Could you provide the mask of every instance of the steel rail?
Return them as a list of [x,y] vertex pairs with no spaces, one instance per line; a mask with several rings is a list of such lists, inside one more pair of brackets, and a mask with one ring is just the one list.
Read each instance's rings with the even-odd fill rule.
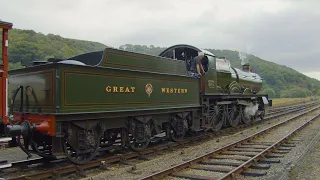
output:
[[316,119],[320,116],[320,114],[317,114],[317,115],[313,117],[292,131],[284,137],[273,144],[271,145],[267,148],[244,163],[240,166],[231,171],[219,179],[223,180],[226,179],[232,179],[234,176],[234,174],[239,174],[247,168],[257,163],[257,159],[261,159],[262,158],[267,154],[269,153],[274,149],[282,144],[290,137],[307,125],[312,121]]
[[[320,108],[320,106],[317,107],[312,109],[305,112],[299,114],[286,120],[287,121],[280,122],[272,126],[262,130],[248,137],[242,139],[238,141],[227,145],[223,147],[196,158],[190,160],[185,162],[166,169],[161,171],[142,178],[142,180],[153,179],[160,179],[166,176],[173,175],[177,172],[180,171],[184,170],[191,167],[196,164],[204,160],[206,160],[229,149],[253,139],[256,137],[261,135],[275,128],[285,124],[304,115],[305,115]],[[271,151],[276,143],[275,144],[274,144],[267,149],[256,156],[247,161],[246,164],[242,164],[241,167],[238,168],[227,174],[227,177],[232,177],[238,172],[243,171],[244,168],[248,168],[250,165],[251,167],[250,163],[256,163],[256,159]],[[311,120],[313,120],[319,117],[319,113],[318,115],[312,118]],[[289,138],[287,136],[283,138],[285,139]],[[211,177],[215,180],[217,178]],[[309,121],[304,124],[311,122]]]
[[[120,155],[119,154],[117,158],[114,157],[110,158],[112,160],[107,160],[107,162],[115,162],[119,160],[120,159],[124,159],[127,157],[131,158],[134,157],[140,156],[144,152],[146,151],[151,153],[154,152],[165,149],[169,149],[169,148],[178,146],[179,145],[187,144],[193,141],[197,141],[202,138],[207,137],[217,136],[216,132],[210,133],[210,132],[207,134],[203,134],[195,137],[191,137],[187,139],[180,142],[172,142],[169,144],[165,145],[161,145],[158,147],[156,147],[157,150],[151,150],[155,148],[149,148],[139,153],[135,152],[128,153],[127,155]],[[28,165],[38,163],[39,163],[44,159],[40,157],[38,158],[34,158],[27,160],[17,161],[9,163],[1,163],[5,165],[2,166],[0,164],[0,169],[15,167],[22,165]],[[305,106],[297,107],[296,108],[289,111],[279,112],[275,115],[270,116],[266,116],[263,121],[257,121],[257,123],[262,123],[271,119],[285,115],[289,114],[293,112],[297,112],[308,108],[312,106],[314,104],[309,104],[309,106]],[[224,133],[231,130],[233,130],[236,128],[230,127],[229,128],[223,129],[218,132],[223,134]],[[238,125],[246,127],[247,126],[246,124]],[[243,130],[241,129],[237,129],[237,131]]]
[[[283,112],[289,112],[287,111],[297,109],[299,108],[312,106],[316,104],[319,104],[320,102],[316,101],[317,102],[311,101],[313,102],[309,102],[303,105],[299,104],[294,105],[292,106],[288,106],[277,108],[275,108],[267,110],[267,112],[265,116],[268,116],[276,114]],[[1,139],[7,138],[8,137],[2,137],[4,138],[0,138],[0,150],[2,147],[2,149],[7,148],[13,148],[9,145],[9,141],[11,141],[11,138],[8,138],[9,139],[5,141],[1,141]],[[1,170],[1,165],[0,168]],[[23,143],[23,140],[22,141]]]
[[319,101],[313,101],[303,104],[298,104],[287,106],[282,107],[272,108],[267,109],[268,114],[271,114],[287,110],[292,109],[299,107],[304,106],[314,105],[319,103]]
[[272,106],[274,107],[268,108],[271,110],[275,109],[279,109],[291,106],[295,106],[299,104],[306,104],[312,102],[317,101],[319,100],[304,100],[306,101],[301,101],[289,103],[279,104]]
[[[118,162],[128,159],[145,156],[146,154],[155,153],[155,154],[162,150],[175,148],[179,146],[188,145],[193,142],[198,142],[206,137],[214,137],[218,135],[214,132],[212,133],[204,134],[199,136],[188,138],[187,140],[180,142],[171,142],[167,144],[151,147],[141,152],[131,152],[126,154],[122,154],[92,161],[87,164],[83,165],[68,165],[61,168],[57,168],[50,170],[37,173],[29,175],[23,175],[18,177],[8,178],[9,179],[24,179],[35,178],[39,179],[43,178],[47,178],[59,175],[75,172],[81,172],[87,169],[99,166],[101,166],[101,163],[106,164]],[[268,120],[295,112],[301,111],[308,108],[304,106],[293,110],[280,113],[281,114],[266,117],[263,121],[259,121],[256,123],[262,123]],[[222,133],[233,128],[227,128],[219,132]],[[13,163],[12,167],[20,165],[17,163]],[[32,164],[26,161],[22,164]],[[38,163],[40,159],[36,159],[35,162]],[[304,112],[307,113],[317,108]],[[235,130],[239,131],[244,129],[236,129]],[[250,127],[252,126],[244,125],[246,127]],[[310,107],[313,105],[309,105]]]

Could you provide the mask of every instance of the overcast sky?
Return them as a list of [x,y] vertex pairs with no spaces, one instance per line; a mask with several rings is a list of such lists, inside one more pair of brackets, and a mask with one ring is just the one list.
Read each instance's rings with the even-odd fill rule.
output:
[[38,0],[0,0],[0,19],[12,22],[15,28],[26,29],[32,29],[37,32],[58,34],[63,37],[101,42],[106,45],[116,47],[125,44],[133,44],[163,46],[167,47],[176,44],[185,43],[205,48],[238,50],[253,54],[269,61],[288,66],[314,78],[320,79],[320,1],[314,0],[206,0],[56,0],[52,1]]

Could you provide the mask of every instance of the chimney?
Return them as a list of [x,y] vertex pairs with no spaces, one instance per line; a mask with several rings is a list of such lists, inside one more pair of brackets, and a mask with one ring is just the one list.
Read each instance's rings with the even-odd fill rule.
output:
[[239,59],[241,60],[242,70],[246,72],[251,72],[251,69],[249,61],[246,56],[246,53],[239,52]]

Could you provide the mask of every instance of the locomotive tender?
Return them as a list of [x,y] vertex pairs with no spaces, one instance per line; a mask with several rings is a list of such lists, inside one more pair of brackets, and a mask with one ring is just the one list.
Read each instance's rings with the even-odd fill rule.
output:
[[[186,134],[199,131],[218,131],[224,126],[236,126],[240,123],[249,124],[256,120],[258,116],[263,119],[267,106],[272,105],[267,95],[257,94],[262,87],[262,80],[258,74],[253,73],[248,70],[248,65],[243,66],[243,70],[231,67],[229,61],[224,58],[217,58],[214,54],[190,45],[181,44],[167,48],[158,56],[154,56],[115,49],[107,48],[102,51],[86,53],[66,59],[50,59],[46,62],[34,62],[33,66],[10,71],[8,90],[10,102],[8,120],[4,121],[6,134],[11,137],[17,137],[17,141],[20,146],[28,155],[34,153],[46,158],[66,157],[75,164],[83,164],[92,160],[98,151],[107,150],[119,142],[123,148],[129,147],[137,152],[146,148],[155,136],[165,132],[166,136],[173,141],[182,141]],[[188,76],[189,62],[202,51],[208,60],[208,64],[204,68],[206,73],[198,79]],[[19,143],[22,136],[24,143]]]

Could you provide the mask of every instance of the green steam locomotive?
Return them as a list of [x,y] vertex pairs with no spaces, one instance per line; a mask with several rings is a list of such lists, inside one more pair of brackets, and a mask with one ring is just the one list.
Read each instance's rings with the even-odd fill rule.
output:
[[[9,112],[10,117],[5,129],[8,136],[16,137],[21,148],[29,155],[34,153],[46,158],[68,157],[75,164],[83,164],[91,161],[97,152],[109,149],[117,145],[123,148],[130,148],[135,151],[139,151],[145,148],[159,135],[164,134],[164,138],[169,138],[173,141],[182,141],[188,133],[200,131],[218,131],[222,128],[230,126],[234,127],[242,123],[249,124],[264,117],[265,111],[272,104],[267,95],[259,94],[262,84],[262,78],[257,74],[251,72],[249,64],[244,64],[242,70],[232,67],[226,58],[218,58],[208,51],[189,45],[181,44],[167,48],[158,56],[154,56],[110,48],[101,51],[88,53],[65,59],[51,59],[45,62],[36,62],[30,67],[9,71],[9,97],[11,102]],[[197,56],[199,52],[203,52],[208,63],[203,65],[205,73],[198,78],[191,77],[188,73],[192,59]],[[19,141],[24,138],[23,144]]]

